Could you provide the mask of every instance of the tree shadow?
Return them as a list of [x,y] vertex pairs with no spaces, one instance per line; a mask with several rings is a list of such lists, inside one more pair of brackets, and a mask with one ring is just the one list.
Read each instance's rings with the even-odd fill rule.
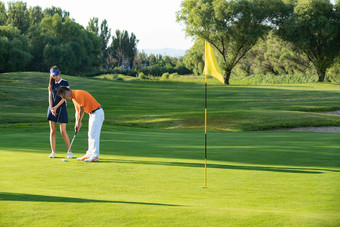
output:
[[161,206],[179,206],[181,205],[171,204],[155,203],[139,202],[121,201],[101,200],[91,199],[87,199],[68,197],[53,196],[37,195],[32,194],[16,193],[4,192],[0,192],[0,201],[15,201],[42,202],[53,202],[74,203],[106,203],[125,204],[140,205]]
[[[222,162],[222,165],[216,164],[209,164],[210,168],[237,169],[267,171],[295,172],[299,171],[306,172],[340,172],[340,146],[338,142],[338,135],[326,133],[276,132],[210,132],[208,135],[208,161]],[[194,167],[199,167],[199,164],[192,164],[190,160],[197,160],[197,163],[204,158],[204,135],[200,133],[181,131],[151,130],[147,130],[124,128],[118,127],[102,132],[101,139],[101,154],[105,155],[122,156],[131,157],[131,159],[138,158],[182,159],[185,164],[181,164],[169,162],[163,162],[162,165],[166,165]],[[0,149],[9,150],[15,152],[46,152],[49,148],[47,143],[48,139],[32,142],[32,133],[24,133],[20,135],[21,143],[18,144],[17,140],[18,136],[13,135],[5,136],[0,139]],[[77,138],[73,147],[75,153],[84,151],[87,147],[87,136],[85,133]],[[102,156],[99,162],[116,162]],[[224,165],[223,162],[228,163],[235,163],[235,165]],[[57,156],[63,158],[62,153]],[[248,166],[259,166],[257,168]]]
[[[321,174],[325,172],[325,171],[334,172],[340,172],[340,171],[324,169],[304,168],[299,168],[279,167],[257,166],[236,165],[216,164],[212,164],[208,163],[207,168],[228,169],[240,170],[261,171],[279,172],[290,173],[314,174]],[[172,162],[150,161],[130,160],[116,159],[106,159],[100,162],[121,163],[133,164],[154,165],[176,166],[183,167],[204,168],[204,164],[199,163],[179,162]]]

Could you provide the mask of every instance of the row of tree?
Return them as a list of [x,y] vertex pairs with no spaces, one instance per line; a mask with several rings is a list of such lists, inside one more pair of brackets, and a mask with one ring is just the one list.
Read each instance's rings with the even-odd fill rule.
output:
[[[260,65],[261,70],[268,70],[276,73],[293,71],[282,60],[279,65],[272,61],[267,60],[271,58],[287,60],[291,58],[290,62],[295,61],[295,70],[305,70],[300,67],[310,67],[310,62],[317,73],[320,82],[325,80],[326,71],[333,65],[340,54],[340,4],[339,0],[334,5],[328,0],[228,0],[184,0],[181,5],[181,9],[177,14],[177,20],[184,23],[186,27],[186,33],[190,36],[197,38],[197,42],[187,54],[185,62],[187,66],[191,66],[195,72],[202,70],[203,65],[199,55],[203,45],[201,40],[205,40],[211,43],[219,55],[225,78],[225,84],[229,84],[229,80],[233,69],[242,62],[240,68],[244,70],[251,70],[254,65]],[[295,54],[283,56],[277,53],[283,53],[288,50],[275,51],[282,40],[290,44],[286,48],[291,48]],[[254,51],[253,47],[261,48],[261,44],[266,46],[266,57]],[[249,59],[254,60],[254,55],[258,62],[249,61]],[[258,40],[263,40],[260,45]]]
[[39,7],[33,7],[27,8],[26,3],[20,2],[9,2],[7,10],[4,3],[0,1],[0,50],[1,54],[0,65],[0,72],[19,71],[29,70],[36,71],[47,71],[53,65],[58,65],[62,68],[64,73],[77,74],[83,74],[84,72],[93,70],[99,63],[100,45],[100,38],[93,33],[86,30],[80,25],[69,18],[69,13],[58,8],[53,7],[43,10]]
[[[232,74],[238,77],[244,77],[254,75],[265,75],[269,74],[276,75],[295,75],[304,74],[315,75],[316,71],[311,63],[305,55],[295,51],[293,45],[281,39],[271,31],[267,36],[257,42],[245,55],[233,69]],[[204,64],[204,39],[197,38],[195,43],[191,49],[187,51],[186,55],[184,57],[184,62],[187,67],[193,70],[195,75],[199,75],[203,72]],[[223,58],[219,55],[217,55],[218,62],[223,66]]]
[[138,40],[134,33],[129,34],[127,31],[116,30],[113,36],[106,20],[104,19],[100,24],[98,18],[91,18],[86,28],[80,25],[70,18],[69,12],[63,10],[55,7],[43,9],[38,6],[28,8],[26,3],[20,1],[8,3],[7,9],[4,3],[0,1],[0,72],[21,71],[47,71],[53,65],[57,65],[61,68],[63,73],[74,75],[94,75],[103,72],[113,72],[115,69],[121,72],[127,72],[131,75],[141,71],[145,74],[151,74],[157,76],[161,76],[165,71],[170,72],[177,72],[180,74],[192,72],[184,66],[183,59],[151,55],[149,56],[144,53],[138,53],[137,48]]
[[138,40],[134,34],[117,30],[113,36],[105,19],[99,24],[98,18],[91,18],[86,29],[69,18],[69,13],[59,8],[52,7],[42,10],[39,6],[27,8],[26,2],[9,2],[7,10],[4,3],[0,1],[0,72],[31,70],[36,71],[47,71],[51,65],[59,65],[64,73],[75,75],[92,75],[102,72],[110,72],[116,69],[125,71],[132,75],[139,72],[156,76],[161,76],[164,72],[183,74],[187,74],[191,72],[188,68],[193,70],[195,74],[200,74],[203,69],[204,40],[209,41],[215,48],[225,76],[225,83],[228,84],[232,72],[244,75],[273,73],[272,74],[318,73],[319,81],[324,81],[327,70],[335,63],[340,53],[340,0],[334,5],[328,0],[188,0],[183,0],[182,8],[177,14],[177,21],[185,23],[187,34],[196,38],[197,41],[184,58],[171,58],[167,56],[146,55],[137,51]]

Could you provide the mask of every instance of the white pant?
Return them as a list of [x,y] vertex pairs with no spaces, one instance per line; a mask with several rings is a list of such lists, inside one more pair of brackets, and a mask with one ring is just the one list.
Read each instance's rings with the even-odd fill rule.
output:
[[88,149],[86,153],[88,155],[90,155],[94,157],[99,157],[100,134],[101,132],[102,125],[105,118],[104,116],[104,112],[102,108],[100,108],[93,113],[89,115],[88,135]]

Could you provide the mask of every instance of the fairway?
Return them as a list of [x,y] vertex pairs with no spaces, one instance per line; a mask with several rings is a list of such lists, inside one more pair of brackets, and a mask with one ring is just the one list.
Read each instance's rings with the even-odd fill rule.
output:
[[[331,84],[319,84],[260,86],[220,86],[212,83],[209,87],[208,178],[208,188],[204,189],[204,174],[203,89],[202,81],[155,81],[90,79],[65,76],[73,89],[82,89],[90,91],[104,107],[106,119],[102,130],[100,163],[85,163],[74,160],[60,161],[65,157],[66,149],[61,136],[57,134],[57,159],[48,159],[50,153],[48,124],[45,120],[47,105],[47,73],[11,73],[0,75],[0,153],[2,157],[0,161],[0,226],[340,226],[340,137],[337,133],[258,131],[264,129],[293,126],[320,125],[340,125],[339,117],[320,112],[340,108],[339,87]],[[87,149],[87,116],[84,116],[83,127],[77,136],[72,147],[75,157],[80,157]],[[73,136],[74,110],[71,102],[68,107],[69,114],[68,135]],[[35,87],[36,82],[42,85]]]

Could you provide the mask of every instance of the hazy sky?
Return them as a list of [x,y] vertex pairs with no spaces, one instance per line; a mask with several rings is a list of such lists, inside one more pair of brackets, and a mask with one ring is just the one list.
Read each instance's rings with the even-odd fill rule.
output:
[[[98,17],[100,23],[103,19],[107,19],[112,35],[116,29],[122,30],[126,30],[130,33],[133,32],[139,41],[138,45],[138,49],[154,49],[165,48],[190,49],[193,43],[190,37],[185,38],[184,26],[176,22],[176,12],[180,10],[180,4],[183,0],[21,0],[27,3],[28,7],[38,5],[44,8],[54,6],[62,8],[70,13],[70,17],[75,19],[76,22],[86,27],[91,17]],[[335,0],[330,1],[334,3]]]
[[42,9],[53,6],[59,7],[70,13],[70,17],[74,19],[78,23],[86,27],[91,17],[99,17],[99,24],[104,19],[108,20],[108,24],[111,29],[112,35],[116,29],[126,30],[130,33],[133,32],[139,41],[138,45],[138,49],[152,49],[165,48],[190,49],[193,44],[190,37],[188,38],[185,37],[184,26],[176,22],[176,13],[180,8],[181,0],[96,0],[23,0],[29,7],[39,5]]

